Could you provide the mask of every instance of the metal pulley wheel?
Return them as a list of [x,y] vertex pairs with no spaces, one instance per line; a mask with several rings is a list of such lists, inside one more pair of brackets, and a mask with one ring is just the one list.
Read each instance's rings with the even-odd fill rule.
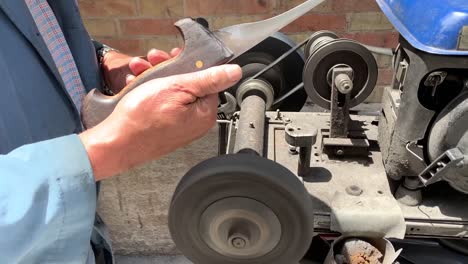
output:
[[350,99],[350,107],[356,106],[363,102],[372,92],[377,82],[378,72],[378,67],[375,58],[367,48],[355,41],[346,39],[339,39],[337,35],[332,32],[326,31],[320,31],[315,33],[307,44],[305,48],[308,58],[303,73],[303,77],[305,89],[308,95],[314,103],[326,109],[330,109],[331,87],[331,73],[335,67],[350,67],[353,71],[353,88]]
[[193,168],[183,177],[175,191],[170,207],[169,218],[169,226],[172,237],[180,251],[196,264],[241,264],[245,263],[270,264],[298,263],[309,248],[313,235],[313,217],[309,195],[297,177],[284,167],[270,160],[249,154],[237,154],[217,157],[203,162]]
[[[228,90],[232,95],[236,96],[236,91],[240,84],[252,77],[262,70],[296,45],[294,42],[282,33],[276,33],[247,52],[236,59],[232,62],[241,66],[243,71],[243,77],[236,86],[232,87]],[[258,78],[269,83],[274,88],[275,94],[275,99],[279,98],[291,90],[302,82],[302,72],[304,65],[304,56],[302,52],[298,50],[274,66],[274,67]],[[293,94],[276,107],[284,111],[300,111],[304,105],[307,98],[306,92],[302,90]]]

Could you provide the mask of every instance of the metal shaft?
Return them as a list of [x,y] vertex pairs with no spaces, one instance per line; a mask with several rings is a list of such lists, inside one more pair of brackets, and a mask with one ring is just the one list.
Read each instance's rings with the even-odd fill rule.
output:
[[256,94],[253,94],[248,96],[242,101],[239,121],[236,136],[234,151],[236,153],[254,153],[261,156],[263,155],[264,139],[265,116],[266,106],[265,99]]

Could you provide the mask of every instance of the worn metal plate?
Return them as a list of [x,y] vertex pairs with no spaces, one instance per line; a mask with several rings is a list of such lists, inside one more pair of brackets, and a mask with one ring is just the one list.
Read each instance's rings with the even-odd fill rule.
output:
[[366,148],[370,147],[369,141],[366,139],[361,139],[341,138],[323,138],[323,145],[326,146],[334,146],[353,147]]
[[[298,159],[299,155],[290,154],[288,145],[285,140],[283,120],[289,120],[293,124],[307,123],[316,126],[318,130],[317,140],[312,149],[311,170],[303,179],[304,184],[311,196],[314,208],[316,230],[330,233],[331,219],[331,206],[335,192],[346,192],[346,187],[353,185],[359,186],[365,195],[382,195],[393,198],[390,183],[386,175],[382,162],[382,157],[377,145],[378,127],[375,116],[351,116],[354,124],[351,128],[362,128],[370,144],[368,155],[349,158],[335,158],[321,152],[322,137],[329,132],[327,127],[330,117],[328,113],[283,113],[282,120],[275,120],[277,113],[273,112],[266,112],[269,119],[266,148],[268,158],[278,162],[292,171],[297,172]],[[406,236],[457,237],[468,237],[468,197],[446,186],[434,186],[423,193],[424,201],[420,206],[412,207],[399,204],[405,218],[407,227]]]
[[380,193],[374,194],[366,194],[361,190],[362,193],[358,194],[346,191],[348,192],[336,192],[331,203],[331,224],[330,229],[339,232],[344,235],[349,234],[352,236],[359,236],[382,237],[404,239],[406,231],[405,221],[403,217],[402,212],[397,201],[391,197]]

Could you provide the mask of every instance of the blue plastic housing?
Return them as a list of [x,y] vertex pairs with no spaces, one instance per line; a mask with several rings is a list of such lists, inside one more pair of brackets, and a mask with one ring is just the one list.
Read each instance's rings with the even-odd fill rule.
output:
[[376,0],[387,17],[393,25],[408,42],[416,48],[423,51],[434,54],[447,55],[468,55],[468,50],[457,50],[457,47],[460,35],[464,26],[468,26],[468,0]]

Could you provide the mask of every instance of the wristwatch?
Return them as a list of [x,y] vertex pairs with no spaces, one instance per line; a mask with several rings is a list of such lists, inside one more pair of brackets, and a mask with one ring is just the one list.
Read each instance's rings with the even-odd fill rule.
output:
[[[118,50],[104,44],[98,41],[94,40],[92,40],[93,43],[95,48],[96,54],[99,64],[101,71],[101,76],[104,76],[103,71],[103,61],[105,56],[108,52],[113,51],[119,52]],[[102,89],[106,94],[110,95],[114,95],[114,94],[111,89],[110,90],[108,86],[106,83],[104,78],[100,78],[102,79]]]
[[95,48],[96,53],[99,63],[103,64],[102,63],[104,57],[108,52],[113,51],[119,52],[119,51],[107,45],[95,40],[92,40]]

